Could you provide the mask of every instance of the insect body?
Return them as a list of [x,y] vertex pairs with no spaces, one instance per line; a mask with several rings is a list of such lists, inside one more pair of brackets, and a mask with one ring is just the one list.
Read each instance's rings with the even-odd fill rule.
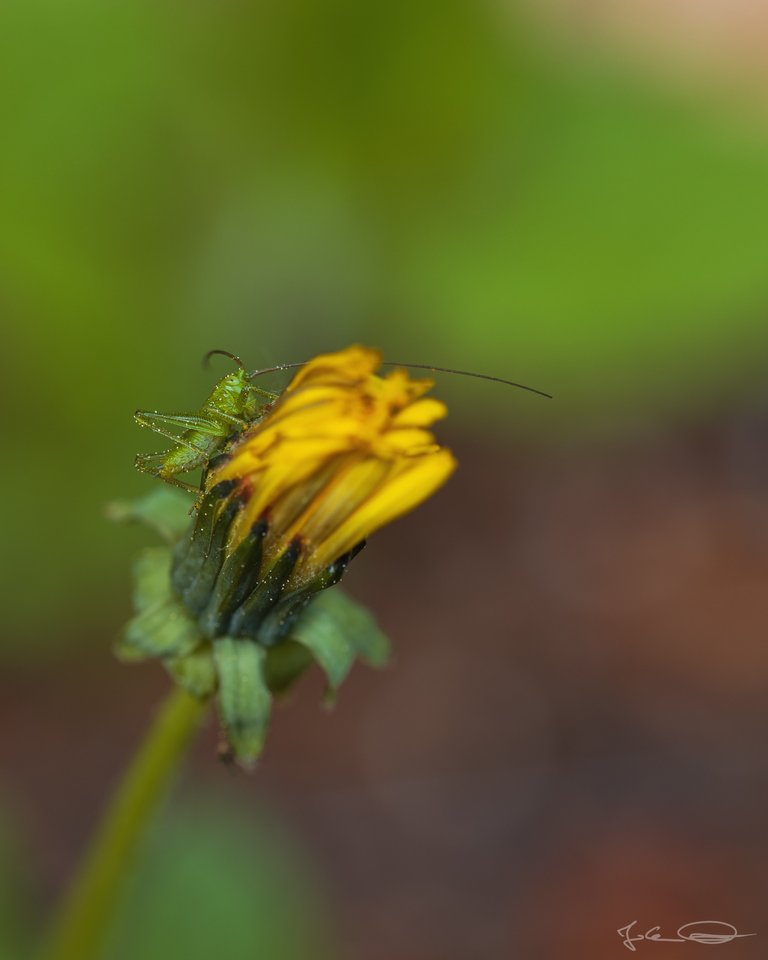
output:
[[[139,424],[173,441],[173,446],[164,452],[137,455],[135,465],[141,471],[187,490],[197,493],[197,488],[178,479],[178,475],[192,471],[207,464],[212,458],[219,454],[250,425],[262,417],[279,395],[256,387],[251,381],[259,375],[303,367],[306,362],[284,364],[248,373],[239,357],[224,350],[212,350],[206,356],[206,361],[212,354],[223,354],[237,363],[238,369],[219,380],[200,410],[191,414],[164,414],[154,411],[137,411],[133,416]],[[495,376],[422,364],[404,364],[387,361],[383,365],[408,367],[496,381],[547,397],[551,396],[539,390]]]
[[173,441],[173,446],[163,452],[137,455],[135,465],[139,470],[187,490],[197,492],[197,488],[178,479],[178,475],[192,471],[204,465],[213,457],[224,450],[229,441],[264,414],[277,395],[254,386],[239,358],[227,353],[238,365],[238,369],[220,379],[198,412],[187,414],[164,414],[153,411],[137,411],[134,415],[136,422]]

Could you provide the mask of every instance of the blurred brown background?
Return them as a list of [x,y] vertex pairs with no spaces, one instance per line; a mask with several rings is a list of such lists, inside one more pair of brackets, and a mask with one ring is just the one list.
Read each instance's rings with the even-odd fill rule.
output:
[[[530,382],[555,394],[553,402],[479,382],[440,378],[452,414],[439,433],[462,467],[436,499],[376,538],[347,575],[350,592],[369,603],[395,643],[394,664],[381,673],[356,667],[331,714],[320,708],[321,678],[313,673],[276,712],[265,756],[255,775],[236,774],[217,763],[212,722],[144,851],[104,960],[185,956],[423,960],[624,956],[617,929],[637,919],[640,932],[659,924],[667,937],[689,920],[724,920],[755,936],[720,947],[731,958],[762,958],[768,933],[768,837],[766,829],[768,694],[768,388],[765,374],[768,294],[768,124],[765,109],[768,21],[758,3],[551,3],[535,6],[451,3],[125,4],[33,2],[0,9],[0,207],[0,305],[4,318],[4,622],[0,700],[0,957],[19,958],[67,879],[111,787],[168,686],[159,666],[118,666],[108,647],[128,614],[128,562],[146,536],[104,522],[103,503],[149,489],[130,463],[148,438],[130,423],[133,408],[194,409],[211,386],[198,361],[213,346],[236,351],[255,367],[358,341],[381,346],[388,357],[469,367]],[[669,960],[707,950],[701,944],[639,943],[637,951]]]

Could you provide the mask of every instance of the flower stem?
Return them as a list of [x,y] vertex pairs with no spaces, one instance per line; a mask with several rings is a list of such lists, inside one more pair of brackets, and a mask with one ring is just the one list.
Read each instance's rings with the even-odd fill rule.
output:
[[40,956],[42,960],[90,960],[97,957],[117,904],[126,872],[143,831],[198,727],[208,705],[175,686],[159,710],[144,740],[118,786],[99,828],[54,921]]

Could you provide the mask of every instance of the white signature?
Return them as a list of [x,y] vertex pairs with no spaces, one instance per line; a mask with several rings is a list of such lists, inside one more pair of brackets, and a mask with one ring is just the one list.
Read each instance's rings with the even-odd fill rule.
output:
[[617,930],[625,947],[634,952],[638,948],[634,945],[639,941],[666,942],[693,942],[703,944],[716,944],[727,943],[735,939],[756,936],[754,933],[740,934],[733,925],[725,922],[710,920],[704,920],[683,924],[676,932],[676,936],[670,937],[661,936],[659,925],[650,928],[644,933],[631,934],[637,924],[637,920]]

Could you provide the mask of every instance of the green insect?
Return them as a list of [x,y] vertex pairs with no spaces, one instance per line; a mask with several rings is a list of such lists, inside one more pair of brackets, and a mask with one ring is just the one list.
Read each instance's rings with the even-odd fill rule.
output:
[[[137,423],[172,441],[174,445],[162,452],[136,455],[135,465],[140,471],[197,494],[198,488],[179,480],[178,476],[205,466],[214,457],[221,453],[249,426],[263,417],[280,395],[257,387],[251,382],[256,376],[305,366],[305,362],[282,364],[248,373],[241,359],[226,350],[212,350],[205,356],[204,361],[217,354],[229,357],[237,364],[238,369],[219,380],[209,396],[197,412],[189,414],[163,414],[156,411],[138,411],[133,415]],[[414,368],[488,380],[520,388],[546,397],[550,395],[534,388],[498,377],[426,364],[387,361],[383,365]]]
[[154,411],[138,411],[133,415],[137,423],[172,441],[173,446],[162,452],[137,455],[135,461],[137,469],[172,484],[196,493],[197,488],[178,479],[178,475],[187,473],[205,465],[210,459],[218,454],[249,425],[261,418],[278,395],[254,386],[251,381],[254,375],[247,373],[240,358],[224,350],[213,350],[206,355],[205,360],[216,354],[228,355],[239,367],[219,380],[198,412],[185,414],[165,414]]

